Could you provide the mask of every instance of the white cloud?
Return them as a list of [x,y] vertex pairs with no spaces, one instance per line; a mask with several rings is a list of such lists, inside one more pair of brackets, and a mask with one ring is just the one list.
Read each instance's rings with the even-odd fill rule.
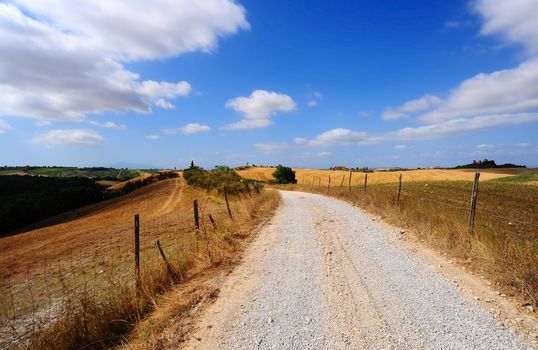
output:
[[487,0],[475,0],[473,4],[474,11],[483,18],[483,25],[481,29],[481,34],[486,35],[500,35],[506,40],[510,42],[523,44],[530,52],[538,53],[538,27],[536,24],[538,17],[538,3],[534,0],[513,0],[509,1]]
[[481,149],[493,149],[497,147],[496,145],[490,144],[479,144],[475,147]]
[[368,117],[372,114],[369,112],[365,111],[361,111],[360,113],[359,111],[359,116],[364,117]]
[[403,145],[399,144],[401,145],[396,145],[395,144],[394,149],[398,150],[402,150],[407,149],[407,146],[405,145]]
[[87,114],[97,114],[107,112],[129,112],[150,113],[152,104],[168,107],[172,106],[168,99],[189,95],[191,88],[188,82],[168,82],[142,81],[137,73],[127,70],[122,63],[138,60],[160,59],[198,50],[210,51],[216,47],[219,38],[249,27],[244,9],[233,0],[211,0],[203,1],[181,0],[156,0],[150,6],[144,1],[126,1],[86,0],[76,1],[44,0],[40,1],[14,0],[7,3],[0,3],[0,115],[30,117],[42,120],[83,120]]
[[210,131],[210,127],[209,126],[196,123],[191,123],[187,124],[181,129],[184,134],[190,134],[201,133]]
[[10,126],[4,121],[0,119],[0,134],[5,132],[6,131],[10,129]]
[[58,129],[56,130],[51,130],[34,138],[32,142],[39,144],[50,146],[72,145],[95,146],[103,144],[105,140],[102,136],[90,130],[76,129]]
[[301,144],[313,147],[322,147],[334,145],[342,145],[355,144],[364,141],[369,135],[365,132],[361,132],[353,131],[349,129],[340,128],[336,128],[322,133],[311,140],[307,140],[303,138],[296,138],[295,141],[297,144]]
[[340,128],[329,130],[309,140],[302,138],[296,138],[296,143],[312,147],[324,147],[334,145],[344,145],[359,144],[363,145],[394,141],[411,141],[432,140],[444,138],[449,136],[458,135],[500,126],[515,125],[538,121],[538,113],[525,113],[514,115],[511,114],[499,115],[477,116],[472,118],[463,118],[446,121],[440,123],[414,127],[406,127],[398,130],[383,133],[371,134],[366,132]]
[[232,124],[227,125],[223,128],[229,130],[255,128],[265,127],[271,125],[271,116],[278,112],[288,112],[296,109],[296,104],[290,96],[271,91],[259,90],[254,90],[249,97],[238,97],[228,101],[226,107],[231,108],[244,115],[244,119]]
[[184,0],[153,0],[149,6],[147,1],[139,0],[117,0],[112,2],[107,0],[80,0],[74,1],[52,0],[15,0],[14,2],[29,11],[42,16],[66,29],[74,30],[84,35],[92,46],[96,47],[101,51],[110,52],[112,57],[131,60],[165,58],[196,51],[211,51],[217,47],[218,39],[236,33],[242,29],[249,29],[249,24],[245,17],[246,10],[235,1],[229,0],[206,0],[202,1]]
[[407,102],[398,108],[387,109],[383,115],[384,120],[396,119],[414,116],[423,126],[402,129],[388,134],[401,139],[433,139],[466,132],[501,126],[535,122],[538,114],[538,49],[538,27],[536,23],[538,16],[538,3],[533,0],[500,1],[494,0],[474,0],[472,9],[484,19],[481,30],[482,35],[500,35],[508,42],[522,44],[531,53],[531,57],[514,68],[479,74],[464,81],[451,91],[447,98],[443,99],[430,95],[426,95],[418,99]]
[[385,111],[381,117],[385,120],[393,120],[410,117],[411,113],[423,111],[431,108],[441,103],[442,101],[439,97],[431,95],[425,95],[418,99],[409,101],[405,103],[401,106],[397,108],[390,108]]
[[254,145],[257,149],[265,153],[276,153],[284,150],[288,148],[288,144],[284,143],[267,143],[261,144],[263,143],[259,143]]
[[44,127],[49,126],[53,123],[47,120],[40,120],[40,121],[35,122],[36,126],[40,127]]
[[162,98],[159,98],[155,103],[155,105],[161,108],[166,109],[175,109],[175,106],[171,103]]
[[315,100],[309,100],[307,103],[307,104],[309,107],[313,107],[317,106],[318,102]]
[[334,153],[326,151],[323,151],[317,154],[318,157],[323,157],[330,156]]
[[105,122],[106,123],[101,123],[94,121],[89,121],[90,124],[101,127],[111,129],[119,129],[123,130],[127,128],[127,126],[123,124],[117,124],[113,122],[109,121]]
[[159,140],[160,138],[160,136],[155,134],[151,134],[153,135],[148,135],[144,138],[151,141]]

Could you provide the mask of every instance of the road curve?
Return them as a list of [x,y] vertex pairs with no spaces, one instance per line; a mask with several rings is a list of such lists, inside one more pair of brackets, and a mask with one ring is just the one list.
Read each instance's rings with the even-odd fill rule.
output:
[[282,192],[283,203],[273,220],[260,234],[248,249],[244,260],[225,281],[217,301],[210,306],[197,324],[197,329],[184,348],[191,349],[534,349],[526,343],[499,322],[475,302],[464,298],[456,285],[436,273],[395,242],[396,238],[385,225],[372,221],[368,215],[349,204],[318,195],[296,192]]

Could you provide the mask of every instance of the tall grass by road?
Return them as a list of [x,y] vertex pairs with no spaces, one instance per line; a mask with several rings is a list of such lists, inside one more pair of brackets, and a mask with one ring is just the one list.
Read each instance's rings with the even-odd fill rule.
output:
[[283,188],[319,193],[346,200],[380,216],[388,222],[408,229],[430,245],[457,258],[472,269],[487,275],[502,289],[522,297],[527,302],[538,306],[538,187],[517,182],[495,181],[480,182],[474,232],[468,230],[469,206],[473,183],[464,181],[447,181],[405,182],[405,172],[400,201],[396,202],[397,183],[369,185],[366,190],[362,186],[342,187],[337,184],[329,189],[327,185],[323,186],[301,185],[287,186]]

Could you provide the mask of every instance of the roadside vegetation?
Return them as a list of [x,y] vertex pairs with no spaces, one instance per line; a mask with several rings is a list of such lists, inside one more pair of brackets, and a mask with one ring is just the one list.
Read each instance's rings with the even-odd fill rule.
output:
[[259,190],[260,186],[258,182],[253,180],[245,179],[240,176],[232,169],[226,166],[217,166],[211,170],[206,170],[191,163],[191,166],[183,171],[183,176],[187,184],[201,188],[210,191],[215,191],[222,194],[225,190],[231,194],[244,193],[245,191],[249,191],[253,188]]
[[[349,187],[334,183],[330,189],[327,184],[285,186],[283,188],[324,194],[348,201],[378,215],[388,222],[410,230],[418,239],[453,257],[469,268],[489,277],[499,289],[504,289],[509,294],[518,296],[536,309],[538,305],[538,186],[524,183],[530,179],[534,179],[536,174],[523,174],[518,176],[480,182],[478,194],[477,209],[474,230],[470,231],[468,226],[469,206],[473,183],[465,181],[421,181],[407,182],[404,174],[400,202],[397,201],[397,183],[369,184],[366,189],[362,185]],[[364,181],[364,174],[360,179]]]

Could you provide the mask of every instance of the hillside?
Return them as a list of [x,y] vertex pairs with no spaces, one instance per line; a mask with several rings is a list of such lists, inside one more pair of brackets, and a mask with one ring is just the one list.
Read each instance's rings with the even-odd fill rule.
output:
[[[215,264],[234,258],[241,238],[248,235],[259,222],[272,213],[279,199],[275,191],[263,191],[258,195],[253,192],[229,197],[233,221],[229,216],[223,196],[187,186],[181,176],[149,184],[126,195],[50,218],[37,224],[38,228],[21,234],[0,239],[0,302],[3,307],[0,311],[0,348],[14,341],[27,341],[27,336],[32,336],[28,329],[36,330],[54,321],[51,331],[37,333],[35,348],[47,348],[59,330],[62,334],[62,348],[104,339],[113,338],[129,330],[129,323],[114,324],[113,320],[122,319],[134,321],[147,309],[145,305],[157,293],[162,293],[172,281],[183,279]],[[134,213],[140,216],[140,244],[141,286],[145,289],[144,296],[137,294],[133,287],[134,237]],[[200,229],[194,228],[193,202],[198,200]],[[82,305],[90,302],[94,311],[88,314],[80,314]],[[78,322],[92,323],[92,334],[79,328]],[[164,265],[159,253],[160,249],[167,257]],[[76,338],[82,333],[85,339]],[[156,241],[160,248],[156,250]]]

